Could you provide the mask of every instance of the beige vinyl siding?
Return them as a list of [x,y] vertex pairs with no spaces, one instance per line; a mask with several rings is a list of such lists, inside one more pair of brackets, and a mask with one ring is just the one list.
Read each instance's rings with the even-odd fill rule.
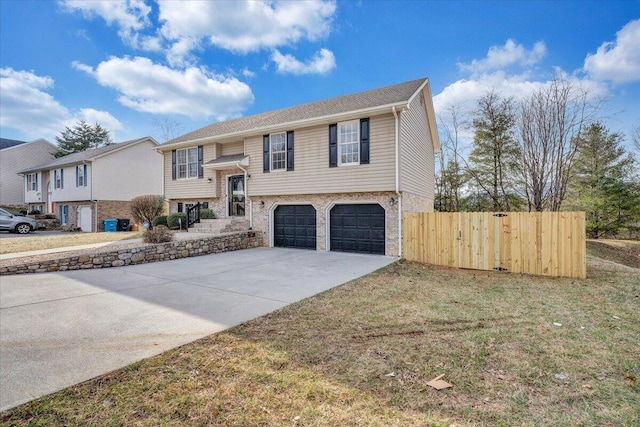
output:
[[394,116],[390,113],[386,115],[370,117],[370,164],[329,168],[329,124],[306,128],[281,130],[294,130],[294,171],[263,172],[262,151],[262,134],[245,140],[245,149],[250,158],[249,172],[251,176],[249,183],[249,196],[366,192],[385,191],[395,191],[395,163]]
[[434,198],[435,179],[433,146],[429,130],[430,125],[422,97],[419,93],[412,101],[408,110],[403,111],[401,115],[400,136],[400,190],[408,192],[431,199]]
[[218,157],[225,156],[241,154],[244,154],[244,141],[237,141],[237,142],[221,144],[219,145],[221,148],[221,152]]
[[[218,197],[216,189],[216,178],[217,174],[213,170],[204,169],[204,179],[195,178],[187,179],[172,179],[172,151],[164,152],[164,170],[165,192],[165,197],[169,199],[185,199]],[[203,158],[205,163],[216,158],[217,145],[213,143],[203,146]],[[212,183],[208,182],[207,177],[212,177]]]

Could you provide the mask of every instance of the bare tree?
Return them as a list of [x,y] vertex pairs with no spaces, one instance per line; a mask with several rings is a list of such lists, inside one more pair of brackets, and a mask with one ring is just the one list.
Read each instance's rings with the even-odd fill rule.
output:
[[541,211],[546,210],[559,211],[566,194],[568,182],[571,176],[573,164],[578,148],[578,136],[586,125],[592,121],[598,109],[598,102],[592,102],[588,91],[565,80],[557,79],[523,99],[520,105],[518,129],[520,147],[521,189],[527,201],[529,211]]
[[158,133],[162,135],[162,142],[166,142],[179,136],[184,132],[184,127],[182,123],[176,120],[170,118],[164,117],[162,118],[154,118],[152,124]]
[[460,107],[452,105],[446,108],[446,116],[440,116],[440,128],[444,133],[444,137],[442,141],[442,150],[438,157],[438,173],[436,179],[436,210],[443,211],[455,212],[460,210],[461,192],[466,180],[462,163],[464,160],[461,154],[461,132],[465,125],[464,119]]

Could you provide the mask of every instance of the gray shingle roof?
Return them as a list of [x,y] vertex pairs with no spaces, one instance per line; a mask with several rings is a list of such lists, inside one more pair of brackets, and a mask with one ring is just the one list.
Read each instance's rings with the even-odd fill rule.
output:
[[81,163],[86,161],[90,161],[99,156],[125,147],[139,142],[143,140],[150,139],[155,142],[156,141],[149,137],[145,137],[123,142],[116,143],[93,149],[91,149],[61,157],[51,162],[21,172],[21,173],[34,172],[32,171],[51,169]]
[[12,147],[18,145],[26,143],[26,141],[15,140],[11,139],[4,138],[0,138],[0,149],[4,149]]
[[333,115],[383,106],[396,104],[408,101],[425,82],[426,78],[343,96],[295,106],[273,111],[212,124],[178,137],[163,144],[171,144],[249,131],[253,129],[260,129],[283,124]]

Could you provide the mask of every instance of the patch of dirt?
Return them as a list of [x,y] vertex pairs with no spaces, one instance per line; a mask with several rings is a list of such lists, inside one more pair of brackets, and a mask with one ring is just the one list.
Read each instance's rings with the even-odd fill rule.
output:
[[630,267],[640,269],[640,242],[624,240],[587,240],[587,249],[589,254],[605,260],[610,261]]

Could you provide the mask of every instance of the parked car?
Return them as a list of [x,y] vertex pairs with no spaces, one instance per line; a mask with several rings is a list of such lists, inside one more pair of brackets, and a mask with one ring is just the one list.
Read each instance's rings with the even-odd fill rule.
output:
[[13,214],[1,208],[0,209],[0,230],[19,233],[20,234],[26,234],[39,229],[41,225],[34,219]]

